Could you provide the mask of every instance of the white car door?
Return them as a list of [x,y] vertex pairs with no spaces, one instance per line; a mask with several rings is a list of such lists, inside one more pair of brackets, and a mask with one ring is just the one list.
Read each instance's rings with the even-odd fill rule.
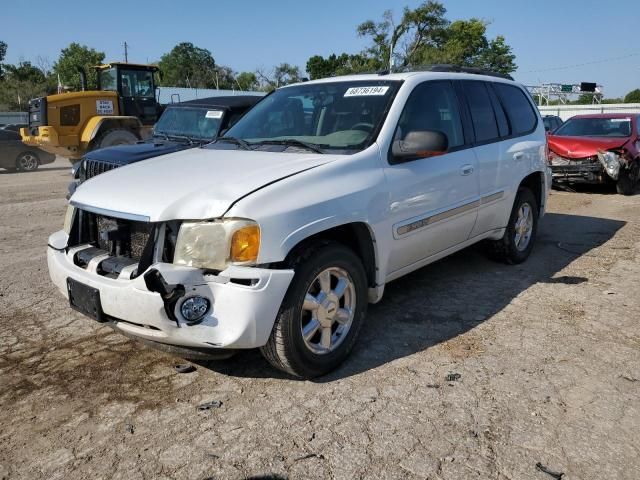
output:
[[387,276],[395,277],[403,270],[410,270],[411,266],[430,256],[463,242],[468,239],[476,219],[479,202],[475,155],[465,140],[460,113],[459,100],[450,81],[427,81],[415,87],[407,100],[393,139],[403,139],[409,131],[431,130],[440,131],[448,137],[448,153],[395,164],[391,154],[385,167],[385,174],[389,192],[389,226],[393,238],[387,269]]

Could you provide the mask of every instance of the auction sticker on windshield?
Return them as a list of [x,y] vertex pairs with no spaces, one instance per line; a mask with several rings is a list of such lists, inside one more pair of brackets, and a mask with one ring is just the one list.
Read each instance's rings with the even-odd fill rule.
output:
[[205,118],[219,119],[222,118],[223,114],[223,111],[216,110],[212,110],[206,112]]
[[386,94],[389,88],[388,86],[366,86],[362,87],[351,87],[345,92],[344,97],[361,96],[370,96],[372,95],[377,96],[381,96]]

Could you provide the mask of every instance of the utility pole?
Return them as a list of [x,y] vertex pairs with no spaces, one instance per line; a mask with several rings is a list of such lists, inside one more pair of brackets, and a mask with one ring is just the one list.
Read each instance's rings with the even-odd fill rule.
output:
[[128,45],[126,41],[125,40],[124,45],[125,63],[128,63]]

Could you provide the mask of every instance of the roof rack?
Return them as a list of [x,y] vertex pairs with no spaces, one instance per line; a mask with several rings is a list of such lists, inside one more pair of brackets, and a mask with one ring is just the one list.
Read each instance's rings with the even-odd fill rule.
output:
[[422,65],[399,67],[395,67],[390,70],[389,69],[385,69],[374,71],[366,71],[353,73],[356,75],[376,74],[382,76],[394,73],[425,72],[447,72],[466,73],[496,77],[510,80],[514,80],[511,75],[492,71],[475,67],[468,67],[451,64],[427,64]]
[[446,63],[437,63],[429,65],[409,65],[397,71],[408,72],[445,72],[468,73],[472,73],[476,75],[485,75],[492,77],[504,78],[508,80],[513,80],[512,76],[505,73],[492,72],[491,70],[486,70],[482,68],[472,67],[464,67],[460,65],[454,65]]
[[468,67],[450,64],[426,64],[428,65],[410,66],[404,67],[401,69],[394,71],[403,72],[421,72],[425,71],[436,72],[448,72],[467,73],[481,75],[491,76],[510,80],[514,80],[512,76],[510,75],[492,71],[475,67]]

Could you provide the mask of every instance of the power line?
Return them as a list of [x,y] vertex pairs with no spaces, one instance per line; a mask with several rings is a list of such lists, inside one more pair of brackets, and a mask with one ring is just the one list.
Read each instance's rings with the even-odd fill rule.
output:
[[523,74],[530,73],[546,72],[551,71],[564,70],[584,66],[605,63],[633,57],[640,56],[640,52],[634,53],[622,56],[603,59],[577,64],[542,69],[519,72]]

